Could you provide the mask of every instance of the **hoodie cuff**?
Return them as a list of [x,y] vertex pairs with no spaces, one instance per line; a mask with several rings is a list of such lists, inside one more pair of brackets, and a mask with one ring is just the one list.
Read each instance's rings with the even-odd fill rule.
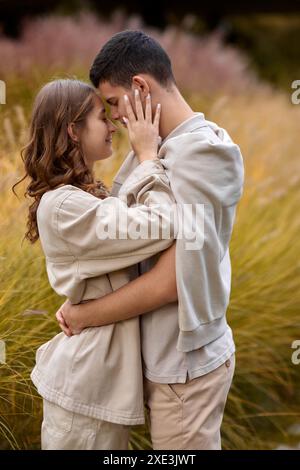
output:
[[146,160],[142,162],[135,168],[124,182],[120,192],[128,191],[128,187],[129,188],[145,178],[145,177],[150,176],[165,174],[164,168],[159,158],[156,158],[152,160]]

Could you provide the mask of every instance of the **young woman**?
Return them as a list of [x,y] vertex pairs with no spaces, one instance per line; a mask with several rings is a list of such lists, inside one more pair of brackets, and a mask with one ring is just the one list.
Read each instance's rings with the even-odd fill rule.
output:
[[[30,140],[23,153],[26,175],[30,180],[26,193],[34,200],[29,209],[27,239],[34,243],[39,237],[45,256],[49,280],[55,291],[75,304],[106,295],[129,282],[133,273],[129,267],[172,245],[173,228],[171,224],[171,238],[137,237],[131,227],[139,227],[142,234],[149,229],[149,220],[155,224],[156,233],[163,234],[163,224],[172,222],[170,208],[174,202],[163,167],[157,157],[159,114],[158,108],[152,123],[151,98],[147,98],[144,113],[139,94],[135,95],[136,118],[129,100],[125,100],[128,118],[127,125],[132,146],[141,163],[127,179],[118,198],[109,196],[103,184],[95,180],[93,174],[93,162],[110,157],[112,138],[115,128],[107,118],[103,104],[91,86],[76,80],[56,80],[43,87],[35,101],[30,129]],[[61,333],[39,348],[36,355],[36,364],[31,377],[43,399],[42,449],[127,449],[130,425],[144,423],[141,357],[138,317],[128,320],[98,328],[87,328],[79,335],[68,337]],[[121,221],[114,236],[100,236],[116,226],[116,221]]]

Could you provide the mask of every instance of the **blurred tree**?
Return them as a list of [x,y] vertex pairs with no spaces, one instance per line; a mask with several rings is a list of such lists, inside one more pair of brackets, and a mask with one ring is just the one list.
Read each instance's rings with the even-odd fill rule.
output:
[[22,19],[30,16],[47,12],[58,12],[68,14],[73,13],[81,9],[91,9],[103,15],[108,15],[117,9],[121,9],[129,14],[139,14],[143,19],[146,24],[152,25],[158,27],[164,27],[167,23],[174,22],[180,22],[185,15],[191,13],[201,17],[206,25],[208,30],[214,29],[227,15],[238,14],[247,15],[250,13],[275,13],[300,12],[300,0],[271,0],[253,0],[250,2],[238,2],[235,0],[228,0],[225,2],[196,2],[192,0],[179,1],[173,0],[160,0],[158,4],[149,0],[145,0],[141,2],[137,0],[109,0],[105,1],[93,0],[48,0],[44,2],[37,0],[28,0],[24,1],[16,0],[0,0],[0,23],[4,32],[9,35],[16,36],[19,32]]

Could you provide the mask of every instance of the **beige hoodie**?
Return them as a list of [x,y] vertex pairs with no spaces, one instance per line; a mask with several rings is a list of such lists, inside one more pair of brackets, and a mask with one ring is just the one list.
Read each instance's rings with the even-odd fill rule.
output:
[[[174,330],[174,324],[179,323],[179,334],[177,340],[177,350],[183,352],[194,351],[212,342],[223,335],[227,328],[226,313],[229,301],[231,285],[231,265],[229,251],[229,245],[234,223],[237,204],[242,196],[244,180],[244,171],[243,160],[239,146],[234,143],[226,131],[213,122],[207,121],[202,113],[195,113],[195,115],[181,124],[168,135],[162,143],[158,155],[166,171],[177,205],[183,208],[187,205],[195,207],[197,203],[204,205],[204,227],[200,224],[196,226],[196,237],[204,242],[200,249],[193,250],[187,249],[187,238],[178,234],[176,245],[176,273],[178,297],[178,308],[174,309],[174,323],[166,327],[165,345],[156,345],[157,331],[163,331],[160,316],[161,308],[142,317],[143,341],[148,344],[146,348],[150,359],[151,351],[158,356],[160,351],[166,352],[166,344],[170,344],[170,332]],[[112,194],[117,195],[123,183],[139,162],[132,151],[125,160],[114,180]],[[151,259],[143,265],[151,265]],[[184,212],[179,210],[178,219]],[[142,272],[146,270],[142,266]]]

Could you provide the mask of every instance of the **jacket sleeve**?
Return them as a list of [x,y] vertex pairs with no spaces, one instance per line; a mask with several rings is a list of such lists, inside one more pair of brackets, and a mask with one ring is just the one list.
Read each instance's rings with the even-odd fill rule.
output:
[[77,275],[82,279],[101,275],[133,265],[169,247],[174,239],[174,220],[173,216],[175,208],[174,200],[165,171],[159,160],[147,161],[140,164],[125,181],[118,197],[109,197],[101,200],[83,191],[74,190],[68,193],[57,209],[57,234],[62,243],[64,254],[73,257],[77,260]]

